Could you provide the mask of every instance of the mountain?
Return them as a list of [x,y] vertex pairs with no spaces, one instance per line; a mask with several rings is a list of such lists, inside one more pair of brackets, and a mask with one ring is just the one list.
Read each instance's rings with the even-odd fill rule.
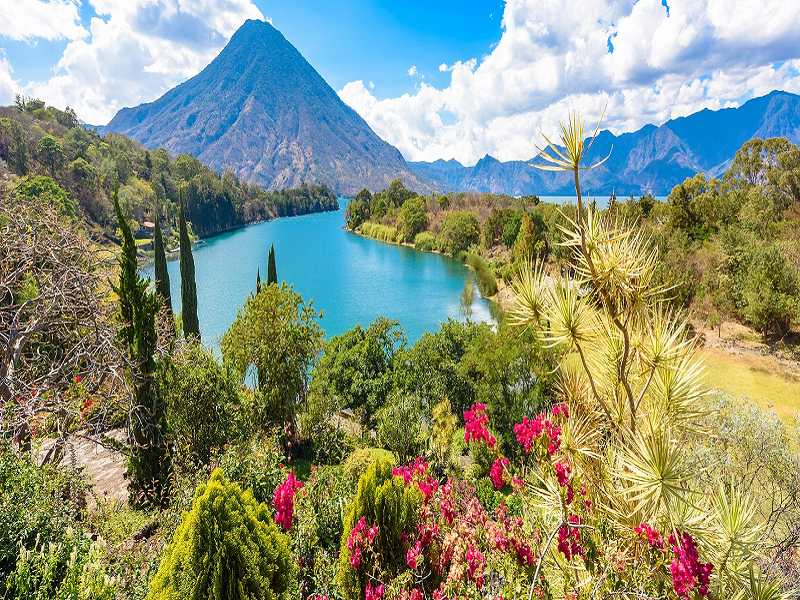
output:
[[409,188],[425,193],[430,187],[412,173],[399,151],[378,137],[355,111],[341,101],[337,94],[280,32],[264,21],[250,20],[244,23],[217,57],[199,74],[171,90],[155,101],[119,111],[105,129],[133,137],[149,148],[164,147],[174,153],[190,153],[219,171],[230,167],[241,179],[253,181],[271,189],[299,186],[302,182],[327,184],[340,195],[353,195],[364,187],[376,190],[386,188],[393,178],[402,177]]
[[[800,96],[782,91],[774,91],[768,95],[750,100],[740,107],[711,111],[706,109],[688,116],[671,120],[660,126],[648,125],[634,132],[617,136],[605,130],[599,133],[587,158],[591,162],[604,157],[611,151],[610,159],[596,170],[585,172],[582,178],[582,188],[590,193],[623,195],[650,192],[656,195],[667,195],[673,187],[698,173],[714,176],[722,175],[728,168],[737,150],[751,138],[786,137],[793,143],[800,143]],[[410,163],[412,170],[421,177],[438,182],[436,188],[441,191],[462,190],[513,194],[563,195],[575,193],[571,174],[545,171],[534,168],[529,164],[542,161],[535,157],[525,161],[501,162],[487,155],[472,167],[465,167],[454,160]]]

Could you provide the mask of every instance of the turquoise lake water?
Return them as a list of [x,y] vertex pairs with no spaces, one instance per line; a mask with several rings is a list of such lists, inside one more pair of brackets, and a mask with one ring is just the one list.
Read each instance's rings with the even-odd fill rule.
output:
[[[269,247],[274,243],[278,281],[284,280],[307,301],[313,299],[314,309],[325,312],[319,323],[329,337],[342,333],[359,323],[365,326],[381,315],[400,322],[411,344],[427,332],[436,331],[448,317],[462,320],[460,297],[466,281],[474,281],[471,272],[461,263],[442,256],[363,238],[343,229],[345,200],[340,200],[341,211],[277,219],[211,238],[193,248],[198,295],[198,315],[203,343],[219,347],[217,341],[235,319],[237,310],[255,287],[257,270],[265,282]],[[180,273],[178,259],[168,263],[174,311],[180,311]],[[480,297],[476,289],[470,320],[492,322],[488,301]]]

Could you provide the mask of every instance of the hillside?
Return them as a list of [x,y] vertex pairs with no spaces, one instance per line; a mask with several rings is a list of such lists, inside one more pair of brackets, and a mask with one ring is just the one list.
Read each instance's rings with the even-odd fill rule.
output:
[[[740,107],[716,111],[704,110],[689,116],[671,120],[660,126],[648,125],[634,132],[617,136],[605,130],[600,132],[589,157],[602,158],[613,148],[610,159],[599,169],[587,172],[583,181],[586,190],[606,195],[614,191],[619,195],[650,193],[657,195],[667,195],[674,186],[697,173],[703,173],[709,176],[721,175],[727,170],[737,150],[747,141],[754,138],[786,137],[792,143],[800,143],[800,96],[775,90],[768,95],[748,101]],[[572,193],[572,181],[568,174],[547,172],[533,168],[529,164],[540,161],[534,157],[526,161],[501,162],[487,155],[472,167],[465,167],[454,160],[410,163],[411,168],[419,176],[435,180],[439,191],[471,191],[513,194],[559,195]]]
[[46,180],[52,179],[77,215],[107,235],[115,236],[117,227],[111,201],[114,184],[118,182],[121,202],[136,231],[143,222],[154,220],[155,207],[160,207],[166,233],[176,225],[179,188],[183,190],[187,219],[193,226],[194,233],[202,237],[272,218],[338,209],[337,197],[324,185],[301,186],[296,189],[268,191],[254,184],[241,181],[231,172],[218,173],[192,156],[181,154],[173,156],[163,148],[148,150],[139,143],[123,135],[108,133],[102,136],[83,127],[74,112],[46,106],[41,100],[21,100],[18,106],[0,107],[0,189],[17,185],[18,178],[27,177],[38,186],[50,187]]
[[121,110],[107,126],[108,130],[126,134],[150,148],[162,146],[175,153],[191,153],[218,171],[228,167],[242,179],[252,181],[271,189],[299,186],[302,182],[325,183],[341,195],[352,195],[365,186],[374,189],[385,187],[393,178],[402,177],[411,186],[422,191],[428,190],[411,172],[398,150],[379,138],[356,112],[342,102],[335,92],[293,46],[268,22],[248,20],[233,36],[225,48],[202,72],[168,92],[154,102]]

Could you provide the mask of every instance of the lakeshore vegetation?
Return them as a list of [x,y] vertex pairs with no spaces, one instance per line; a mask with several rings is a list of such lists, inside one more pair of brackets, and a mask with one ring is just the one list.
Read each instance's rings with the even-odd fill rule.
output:
[[[140,174],[109,189],[113,217],[97,220],[69,184],[51,141],[26,156],[26,169],[49,171],[6,186],[0,208],[0,591],[4,598],[277,598],[379,600],[445,598],[624,598],[684,600],[705,598],[789,599],[800,583],[800,427],[748,402],[707,392],[694,338],[685,321],[730,316],[755,326],[763,336],[791,342],[797,326],[799,149],[778,140],[747,143],[723,180],[696,178],[677,187],[664,204],[645,197],[593,208],[582,200],[578,172],[585,164],[582,123],[574,117],[564,129],[561,152],[542,155],[554,166],[576,174],[576,204],[558,207],[527,198],[451,194],[424,199],[395,181],[383,193],[362,192],[347,205],[348,227],[376,237],[449,253],[472,266],[484,295],[508,285],[509,310],[496,326],[450,320],[409,346],[400,324],[384,317],[325,341],[313,303],[276,279],[273,256],[266,281],[247,297],[216,355],[200,344],[196,324],[176,331],[163,286],[149,284],[137,271],[132,207],[123,190],[134,181],[158,195]],[[124,455],[128,503],[108,499],[76,464],[75,442],[88,437]],[[13,141],[38,127],[65,135],[72,130],[53,109],[21,101],[0,124],[13,130],[0,158],[22,156]],[[181,268],[183,295],[195,289],[187,227],[180,227],[187,268]],[[226,180],[204,170],[177,187],[177,222],[192,221],[179,199],[197,175]],[[122,248],[114,265],[99,237],[118,230]]]

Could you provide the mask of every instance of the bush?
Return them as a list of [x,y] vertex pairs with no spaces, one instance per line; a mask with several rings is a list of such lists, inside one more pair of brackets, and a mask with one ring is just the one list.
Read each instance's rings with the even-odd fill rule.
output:
[[420,455],[423,449],[426,436],[421,424],[422,416],[417,398],[412,395],[400,391],[384,405],[377,413],[377,437],[382,446],[395,454],[400,464],[404,464]]
[[427,231],[422,232],[417,234],[414,239],[414,244],[415,248],[422,251],[431,252],[436,251],[438,248],[437,239],[433,234]]
[[197,487],[191,512],[187,513],[175,534],[173,542],[166,550],[159,570],[151,584],[149,600],[178,598],[235,599],[287,599],[296,597],[295,569],[290,553],[288,536],[281,534],[272,519],[270,510],[265,504],[256,502],[251,491],[243,492],[239,486],[226,480],[220,470],[215,470],[208,483]]
[[487,297],[494,296],[497,292],[497,283],[493,273],[490,269],[488,263],[481,257],[474,253],[470,253],[467,257],[466,263],[475,273],[478,286],[482,296]]
[[53,467],[47,466],[40,468],[26,455],[22,456],[0,445],[0,581],[4,580],[15,568],[20,547],[31,549],[37,546],[46,547],[52,542],[57,544],[65,538],[67,531],[79,507],[69,499],[83,498],[84,490],[82,482]]
[[239,483],[243,488],[251,490],[256,501],[266,503],[272,500],[274,489],[285,479],[286,471],[284,464],[286,460],[280,448],[277,428],[271,435],[258,439],[254,439],[247,443],[228,447],[218,459],[217,464],[222,470],[228,480]]
[[[360,479],[356,496],[347,508],[340,548],[339,571],[337,581],[344,600],[357,600],[364,597],[367,583],[372,581],[371,576],[380,579],[391,579],[407,569],[404,533],[413,532],[417,521],[417,514],[423,497],[416,486],[407,488],[402,478],[394,476],[391,463],[387,460],[378,460],[372,464]],[[362,551],[371,555],[351,562],[351,556],[355,553],[360,556],[361,546],[348,547],[348,541],[351,533],[363,517],[366,530],[376,525],[378,529],[377,538]]]
[[416,235],[425,230],[428,225],[428,219],[425,210],[425,202],[423,198],[415,197],[407,200],[403,203],[398,220],[402,239],[404,241],[414,240]]
[[212,455],[229,441],[235,441],[237,437],[235,416],[239,408],[238,381],[231,368],[220,364],[210,351],[197,343],[185,346],[166,367],[163,372],[162,389],[166,390],[167,420],[170,440],[174,449],[173,459],[176,465],[185,469],[208,464]]
[[101,560],[105,557],[104,544],[93,542],[89,537],[75,532],[72,528],[68,528],[63,539],[57,543],[41,543],[38,548],[31,550],[20,547],[16,569],[11,575],[5,585],[0,584],[0,592],[5,591],[4,598],[16,598],[27,600],[114,600],[116,596],[114,580],[108,576]]
[[477,216],[474,212],[468,211],[456,211],[446,214],[441,227],[440,240],[442,249],[453,257],[455,257],[461,252],[465,252],[473,245],[479,242],[480,228]]
[[375,461],[375,458],[372,450],[368,448],[359,448],[352,452],[343,463],[343,473],[347,482],[355,488],[358,484],[361,477]]
[[383,225],[372,222],[366,222],[361,225],[360,232],[366,236],[381,241],[392,243],[398,243],[399,233],[396,227]]

